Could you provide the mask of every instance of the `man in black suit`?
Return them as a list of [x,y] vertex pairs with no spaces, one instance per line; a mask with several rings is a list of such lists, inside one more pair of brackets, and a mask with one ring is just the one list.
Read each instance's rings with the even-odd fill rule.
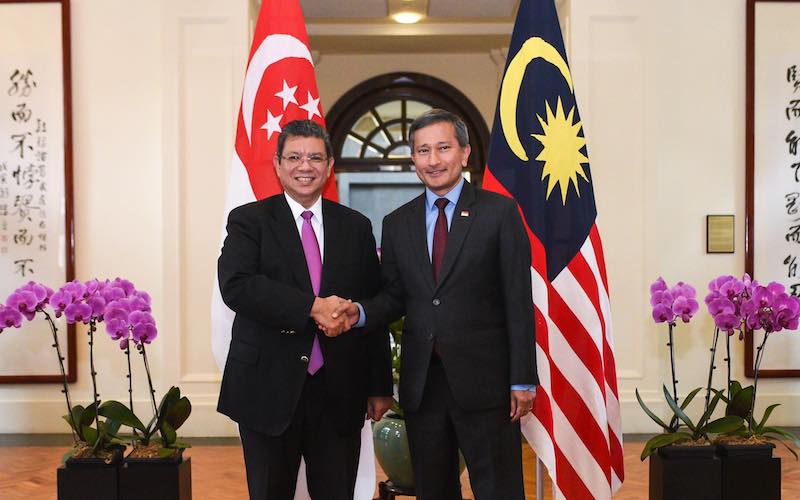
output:
[[524,499],[519,418],[530,411],[538,381],[535,364],[533,307],[531,295],[530,246],[516,205],[511,199],[473,187],[461,176],[470,152],[466,126],[458,116],[436,108],[416,118],[408,135],[417,174],[426,186],[425,193],[388,215],[383,222],[381,251],[382,291],[374,298],[339,306],[333,317],[346,313],[349,321],[357,326],[388,322],[405,314],[401,353],[400,403],[405,412],[418,498],[422,500],[460,499],[458,449],[464,454],[474,495],[479,500],[511,500]]
[[[377,421],[391,405],[392,383],[387,329],[380,323],[342,333],[346,322],[332,319],[333,308],[340,300],[333,295],[362,298],[374,295],[379,289],[379,266],[370,221],[360,213],[320,197],[333,166],[332,148],[326,131],[310,120],[288,122],[279,136],[274,166],[285,193],[236,208],[230,213],[226,237],[217,268],[223,300],[236,314],[217,410],[239,423],[251,499],[287,500],[293,498],[301,455],[305,459],[309,493],[315,499],[352,500],[360,447],[360,432],[366,415]],[[324,325],[329,337],[321,333],[317,325]]]

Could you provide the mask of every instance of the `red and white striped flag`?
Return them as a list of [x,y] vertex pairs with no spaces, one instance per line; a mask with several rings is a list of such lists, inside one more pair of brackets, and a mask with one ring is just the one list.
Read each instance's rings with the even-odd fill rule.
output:
[[[264,0],[257,21],[244,82],[227,194],[224,221],[232,209],[249,202],[262,199],[283,192],[272,162],[277,148],[277,140],[283,125],[296,119],[311,119],[324,126],[324,121],[304,19],[298,0]],[[224,370],[230,343],[234,313],[223,303],[216,278],[212,294],[211,327],[212,351],[220,370]],[[370,427],[366,422],[362,434],[362,445],[355,499],[371,499],[375,488],[375,469]],[[324,188],[323,197],[338,201],[335,178],[332,174]],[[308,499],[303,470],[301,468],[295,500]],[[221,243],[226,235],[223,221]]]
[[596,223],[596,209],[586,144],[574,94],[573,85],[553,0],[522,0],[515,25],[493,127],[484,187],[516,199],[526,225],[532,248],[531,270],[536,323],[536,356],[539,379],[533,414],[522,422],[523,433],[552,478],[555,498],[608,500],[624,480],[621,427],[607,279],[601,242]]

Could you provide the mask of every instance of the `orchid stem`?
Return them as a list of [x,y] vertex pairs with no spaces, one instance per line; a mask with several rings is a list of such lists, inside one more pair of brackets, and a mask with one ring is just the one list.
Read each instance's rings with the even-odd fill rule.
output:
[[[132,371],[130,353],[130,342],[129,340],[125,350],[128,372],[127,377],[129,382],[129,386],[128,390],[129,394],[129,408],[133,414],[134,408],[132,393]],[[138,437],[137,429],[132,429],[133,436]]]
[[717,345],[719,334],[719,328],[715,328],[712,344],[711,353],[711,357],[708,375],[708,380],[707,384],[705,401],[704,414],[708,412],[710,401],[710,397],[711,389],[713,378],[713,371],[715,368],[714,364]]
[[[95,319],[89,321],[89,341],[90,367],[93,390],[93,399],[95,406],[95,414],[94,419],[96,422],[98,433],[97,438],[98,442],[101,438],[99,414],[99,408],[100,404],[99,395],[97,391],[96,377],[97,373],[95,369],[93,350],[93,344],[94,334],[96,327]],[[97,445],[97,442],[93,444]]]
[[754,413],[756,399],[758,380],[759,370],[762,359],[763,359],[764,347],[768,338],[769,332],[765,331],[764,338],[757,350],[758,350],[756,358],[755,366],[753,395],[750,408],[748,425],[750,430],[751,435],[753,435]]
[[68,385],[68,381],[64,365],[64,357],[61,353],[57,332],[57,328],[51,317],[46,311],[42,310],[43,313],[50,326],[54,341],[53,346],[56,350],[59,364],[63,389],[62,391],[65,395],[66,403],[68,411],[67,415],[72,423],[70,427],[74,441],[76,441],[77,437],[75,429],[75,424],[72,420],[72,408]]
[[675,373],[675,363],[673,335],[673,323],[669,323],[669,341],[668,345],[670,349],[670,355],[672,376],[673,394],[673,398],[676,404],[678,403],[677,390],[677,381]]
[[729,402],[731,395],[731,362],[730,343],[730,339],[731,335],[727,334],[726,337],[726,356],[725,360],[727,364],[727,395]]
[[153,387],[149,365],[148,360],[145,349],[144,342],[142,342],[136,345],[143,357],[144,364],[147,376],[150,394],[156,420],[158,420],[158,408],[155,399],[155,391]]

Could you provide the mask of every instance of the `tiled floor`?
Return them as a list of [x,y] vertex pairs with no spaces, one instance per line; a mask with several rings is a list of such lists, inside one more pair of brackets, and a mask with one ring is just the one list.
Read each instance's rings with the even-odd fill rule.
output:
[[[56,499],[55,470],[68,446],[51,444],[53,440],[4,438],[0,442],[0,499],[49,500]],[[247,499],[244,470],[241,449],[231,440],[199,440],[187,453],[192,459],[193,498],[197,500]],[[647,462],[641,462],[638,457],[642,446],[641,440],[624,443],[626,480],[614,500],[639,500],[647,498]],[[800,464],[783,448],[779,446],[777,454],[782,457],[782,491],[784,499],[800,498]],[[527,499],[535,499],[535,464],[534,455],[526,444],[523,449]],[[464,497],[472,498],[466,474],[462,480]],[[546,488],[546,498],[551,498],[550,490]],[[379,479],[384,479],[383,474],[379,472]],[[21,446],[22,443],[34,445]],[[56,442],[65,442],[63,438]]]

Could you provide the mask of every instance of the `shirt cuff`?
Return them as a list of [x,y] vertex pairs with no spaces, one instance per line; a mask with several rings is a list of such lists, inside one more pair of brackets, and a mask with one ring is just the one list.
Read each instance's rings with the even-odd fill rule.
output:
[[364,327],[366,320],[364,309],[360,303],[356,302],[355,304],[357,307],[359,311],[359,319],[353,326],[353,327],[358,328]]
[[536,387],[535,385],[531,385],[513,384],[515,385],[511,385],[511,390],[514,391],[523,391],[536,392]]

